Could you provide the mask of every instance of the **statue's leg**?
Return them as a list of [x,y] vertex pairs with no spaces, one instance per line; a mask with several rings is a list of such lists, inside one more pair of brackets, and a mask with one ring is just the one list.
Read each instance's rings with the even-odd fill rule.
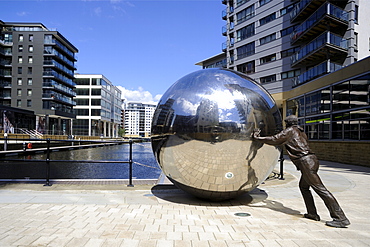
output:
[[339,204],[335,198],[327,189],[322,182],[317,172],[318,171],[319,163],[315,155],[309,155],[301,158],[302,162],[301,169],[303,178],[312,188],[320,197],[324,202],[330,213],[330,216],[335,220],[343,221],[341,220],[347,220],[347,219],[344,213]]
[[302,196],[304,200],[307,211],[307,213],[313,215],[317,215],[317,210],[315,206],[314,200],[311,192],[309,184],[304,180],[303,176],[302,175],[299,184],[299,186]]

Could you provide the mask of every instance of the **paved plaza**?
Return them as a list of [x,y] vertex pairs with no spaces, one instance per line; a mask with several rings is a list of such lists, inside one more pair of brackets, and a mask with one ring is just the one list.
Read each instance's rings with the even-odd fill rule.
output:
[[153,185],[134,180],[135,187],[128,187],[124,184],[110,183],[55,183],[50,188],[40,183],[17,183],[0,185],[0,246],[110,246],[178,247],[259,246],[321,246],[370,246],[370,168],[321,161],[320,175],[324,183],[337,199],[351,222],[349,228],[333,228],[325,226],[325,221],[332,220],[321,199],[314,194],[321,221],[317,222],[303,218],[305,207],[298,188],[299,173],[288,159],[285,163],[285,180],[271,178],[250,193],[233,200],[222,202],[208,202],[197,199],[168,184]]

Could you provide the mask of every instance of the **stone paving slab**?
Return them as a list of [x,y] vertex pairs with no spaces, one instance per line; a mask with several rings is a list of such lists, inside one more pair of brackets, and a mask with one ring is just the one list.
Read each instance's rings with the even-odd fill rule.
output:
[[[368,205],[370,204],[369,189],[370,168],[326,162],[321,162],[320,175],[325,184],[333,193],[343,208],[352,224],[347,228],[339,229],[325,226],[325,221],[330,220],[329,214],[320,198],[315,195],[316,204],[322,220],[317,222],[302,218],[305,208],[298,187],[299,174],[290,161],[285,161],[286,180],[270,179],[250,193],[229,201],[221,202],[208,202],[193,197],[171,185],[147,185],[139,184],[129,188],[125,185],[104,184],[100,185],[56,184],[50,187],[45,187],[41,184],[4,184],[0,186],[0,246],[126,246],[130,247],[139,246],[149,247],[154,246],[166,247],[189,246],[195,247],[212,246],[321,246],[370,246],[370,212]],[[251,215],[249,216],[237,216],[237,212]]]

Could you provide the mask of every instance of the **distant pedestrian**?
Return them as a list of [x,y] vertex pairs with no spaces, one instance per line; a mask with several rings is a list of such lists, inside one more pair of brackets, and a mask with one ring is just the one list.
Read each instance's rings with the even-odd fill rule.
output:
[[335,198],[327,189],[323,184],[318,174],[317,174],[319,167],[319,162],[315,154],[310,149],[308,143],[308,139],[302,127],[298,126],[298,117],[291,115],[285,119],[286,129],[273,136],[265,137],[261,137],[260,134],[261,130],[258,129],[254,131],[253,136],[254,139],[266,144],[273,145],[280,145],[284,144],[291,160],[301,172],[301,176],[299,186],[301,192],[306,206],[307,212],[303,217],[317,221],[321,221],[317,212],[312,194],[311,195],[310,186],[319,195],[324,202],[330,213],[330,216],[334,219],[331,221],[327,221],[326,225],[333,227],[343,228],[351,224],[349,221]]

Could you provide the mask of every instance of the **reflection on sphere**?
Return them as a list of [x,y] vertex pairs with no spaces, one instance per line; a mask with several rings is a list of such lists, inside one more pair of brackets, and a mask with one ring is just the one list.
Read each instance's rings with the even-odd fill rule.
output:
[[273,99],[265,89],[242,73],[224,69],[205,69],[188,74],[173,84],[164,94],[158,104],[153,117],[152,128],[152,146],[154,154],[164,174],[177,186],[187,192],[201,198],[213,200],[224,200],[232,198],[252,190],[267,178],[277,163],[281,151],[274,146],[264,145],[250,138],[254,128],[261,128],[261,136],[274,134],[281,130],[281,117],[278,109]]

